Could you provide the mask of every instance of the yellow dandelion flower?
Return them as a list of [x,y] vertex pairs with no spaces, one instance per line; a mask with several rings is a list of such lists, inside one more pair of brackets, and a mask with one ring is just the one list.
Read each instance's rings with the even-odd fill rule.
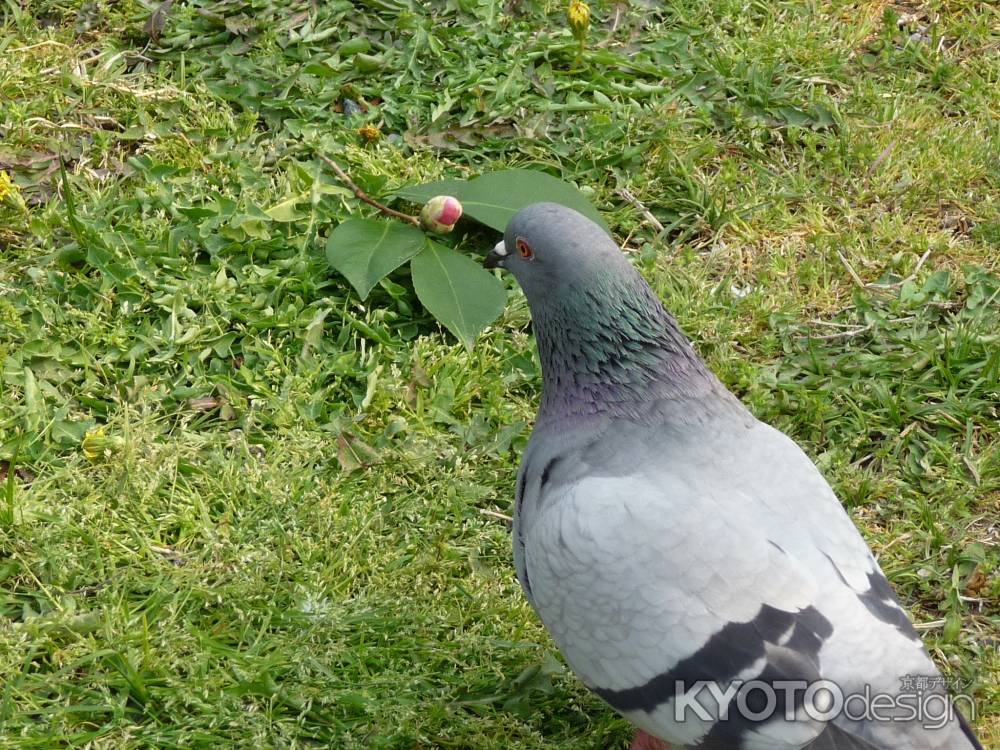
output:
[[590,9],[587,3],[582,0],[571,0],[567,10],[567,19],[571,30],[574,36],[580,44],[582,51],[588,31],[590,19]]
[[380,128],[376,125],[371,123],[367,123],[358,129],[358,135],[366,142],[371,143],[380,139],[382,135]]
[[81,447],[86,458],[90,461],[95,462],[102,459],[109,459],[124,447],[124,441],[121,437],[107,436],[105,426],[99,426],[87,431],[82,441]]
[[10,198],[17,200],[20,196],[18,186],[12,180],[10,176],[6,171],[0,170],[0,203]]

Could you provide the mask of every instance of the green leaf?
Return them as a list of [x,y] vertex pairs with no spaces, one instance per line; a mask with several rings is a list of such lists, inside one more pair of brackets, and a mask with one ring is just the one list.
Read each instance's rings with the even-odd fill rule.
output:
[[428,240],[426,246],[411,262],[412,281],[417,295],[424,307],[471,350],[475,337],[502,312],[506,299],[504,288],[497,278],[469,258],[441,244]]
[[425,239],[424,234],[416,227],[405,224],[372,219],[348,219],[337,226],[329,237],[326,248],[328,261],[335,269],[346,277],[362,299],[366,298],[370,291],[380,280],[423,249]]
[[943,639],[948,643],[952,643],[956,642],[961,631],[962,627],[962,620],[961,616],[958,612],[952,611],[946,615],[943,631]]
[[484,224],[502,232],[510,219],[519,209],[536,202],[555,202],[576,210],[595,221],[607,231],[608,227],[598,211],[576,187],[543,172],[524,169],[513,169],[504,171],[488,173],[469,181],[447,180],[404,188],[395,195],[414,202],[423,203],[438,195],[452,195],[462,201],[464,214]]
[[53,421],[50,431],[50,436],[56,443],[65,447],[74,446],[80,444],[84,437],[87,431],[95,426],[94,420],[74,421],[62,419],[57,419]]
[[44,412],[44,401],[41,395],[34,373],[30,367],[25,365],[23,370],[24,376],[23,394],[25,409],[25,424],[30,432],[37,432],[43,420]]
[[300,194],[291,197],[265,210],[264,213],[274,221],[281,222],[290,222],[306,218],[308,214],[301,212],[297,209],[297,204],[305,200],[309,196],[306,194]]

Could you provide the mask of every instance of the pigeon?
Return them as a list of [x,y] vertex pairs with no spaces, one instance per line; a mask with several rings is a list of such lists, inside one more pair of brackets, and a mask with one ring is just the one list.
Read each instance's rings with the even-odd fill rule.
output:
[[871,552],[819,470],[791,438],[755,418],[706,366],[669,312],[605,230],[582,214],[555,203],[537,203],[517,211],[483,265],[511,272],[527,297],[542,370],[542,390],[536,422],[517,474],[513,528],[514,562],[522,589],[574,673],[591,690],[639,728],[631,749],[766,750],[982,750]]

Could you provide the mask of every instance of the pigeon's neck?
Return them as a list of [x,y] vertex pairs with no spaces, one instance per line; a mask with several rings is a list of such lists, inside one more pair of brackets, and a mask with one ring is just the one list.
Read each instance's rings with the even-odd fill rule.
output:
[[600,284],[564,295],[554,295],[531,305],[543,376],[543,391],[539,416],[541,422],[602,415],[641,418],[653,401],[702,400],[710,393],[728,394],[697,354],[674,320],[638,273],[629,267],[628,273],[603,279]]

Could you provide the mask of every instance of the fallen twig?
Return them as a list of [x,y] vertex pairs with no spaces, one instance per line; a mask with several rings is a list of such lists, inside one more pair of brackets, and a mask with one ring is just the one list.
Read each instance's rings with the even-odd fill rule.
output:
[[896,145],[897,141],[894,139],[884,148],[868,168],[865,175],[865,182],[873,175],[881,164],[893,151]]
[[376,208],[381,212],[389,216],[403,220],[419,227],[420,223],[418,217],[397,211],[373,199],[358,186],[347,174],[343,169],[332,160],[322,154],[318,154],[319,158],[333,170],[344,184],[351,189],[358,199]]
[[857,286],[864,288],[868,285],[864,282],[860,277],[843,254],[838,251],[836,251],[838,257]]
[[[825,326],[836,327],[845,329],[830,334],[818,335],[807,333],[798,336],[799,339],[824,340],[849,339],[869,331],[875,326],[875,321],[864,325],[858,324],[846,324],[816,320],[810,321],[812,324]],[[916,320],[916,316],[906,316],[886,321],[889,323],[901,323]]]
[[918,260],[913,272],[906,277],[898,281],[886,284],[873,283],[865,284],[868,289],[885,290],[897,289],[908,282],[915,280],[923,264],[925,263],[931,252],[930,247]]
[[483,515],[500,520],[507,522],[512,522],[512,517],[498,512],[486,509],[479,509],[479,512]]
[[616,3],[615,9],[610,28],[610,33],[614,34],[618,29],[623,15],[623,11],[627,6],[622,3]]
[[851,338],[871,330],[875,323],[871,323],[849,330],[845,330],[830,334],[820,335],[805,334],[799,338],[806,338],[814,340],[830,340]]
[[7,51],[10,53],[20,53],[44,46],[49,46],[60,47],[67,50],[72,49],[70,46],[53,40],[45,40],[40,42],[22,47],[11,49]]
[[841,323],[833,321],[825,321],[817,319],[809,320],[810,325],[822,326],[846,329],[852,329],[856,328],[860,325],[858,324]]
[[633,193],[626,188],[620,188],[617,192],[621,197],[632,205],[641,213],[648,223],[650,223],[658,233],[662,233],[666,229],[663,225]]
[[914,270],[906,277],[898,281],[890,283],[867,283],[863,281],[849,262],[844,255],[837,251],[838,256],[847,271],[852,278],[856,285],[862,288],[875,291],[886,292],[897,289],[916,278],[920,270],[930,255],[932,250],[929,247],[918,260]]

